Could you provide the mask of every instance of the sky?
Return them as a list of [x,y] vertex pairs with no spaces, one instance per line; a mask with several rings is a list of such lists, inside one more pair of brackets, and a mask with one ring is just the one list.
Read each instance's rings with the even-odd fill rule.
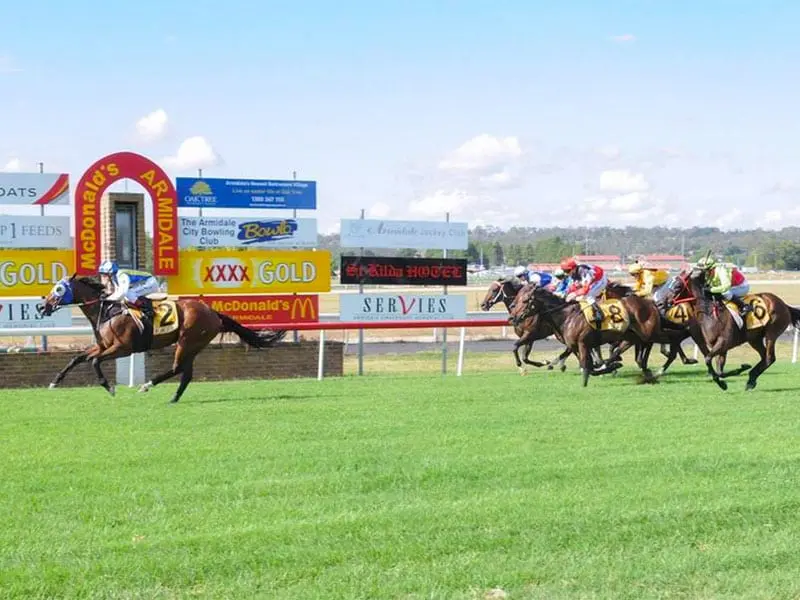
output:
[[69,172],[74,182],[96,158],[126,149],[152,157],[172,176],[232,177],[316,180],[318,185],[318,210],[297,215],[317,218],[320,232],[336,232],[341,218],[369,218],[451,220],[498,227],[567,225],[714,226],[727,229],[800,225],[800,1],[636,0],[490,1],[405,0],[313,2],[139,0],[133,4],[77,0],[69,2],[3,3],[0,14],[0,170],[27,171]]

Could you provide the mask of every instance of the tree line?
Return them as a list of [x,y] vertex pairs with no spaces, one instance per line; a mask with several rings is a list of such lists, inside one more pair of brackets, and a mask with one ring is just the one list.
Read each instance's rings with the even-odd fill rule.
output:
[[[781,270],[800,270],[800,227],[785,228],[779,231],[751,230],[724,231],[711,227],[697,227],[689,229],[659,227],[651,228],[636,227],[616,228],[607,227],[587,228],[539,228],[515,227],[505,230],[499,228],[478,226],[469,231],[469,245],[467,251],[448,251],[448,257],[466,258],[471,263],[483,262],[486,267],[505,265],[525,264],[529,262],[548,263],[558,262],[562,257],[578,254],[620,255],[628,263],[641,255],[656,254],[682,255],[693,261],[710,251],[716,256],[741,266]],[[365,255],[442,257],[442,251],[365,249]],[[341,252],[338,234],[319,235],[320,247],[332,252],[332,265],[337,271]],[[356,254],[357,250],[346,249],[346,254]]]

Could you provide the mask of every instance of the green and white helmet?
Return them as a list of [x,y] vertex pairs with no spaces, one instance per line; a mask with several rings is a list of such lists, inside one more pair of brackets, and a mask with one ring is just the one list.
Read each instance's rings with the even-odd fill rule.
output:
[[717,266],[717,261],[713,257],[709,256],[708,257],[704,257],[697,261],[695,267],[699,269],[705,270],[709,270]]

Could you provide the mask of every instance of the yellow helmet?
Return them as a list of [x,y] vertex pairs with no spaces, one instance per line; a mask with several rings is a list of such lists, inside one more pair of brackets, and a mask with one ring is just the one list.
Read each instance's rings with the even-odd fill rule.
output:
[[630,265],[628,270],[631,275],[635,275],[641,272],[642,272],[643,268],[641,264],[639,262],[635,262]]

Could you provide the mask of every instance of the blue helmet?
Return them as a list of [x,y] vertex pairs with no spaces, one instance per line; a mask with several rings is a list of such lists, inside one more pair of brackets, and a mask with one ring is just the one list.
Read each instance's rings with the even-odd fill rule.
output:
[[119,269],[118,264],[114,261],[104,261],[100,266],[98,271],[102,276],[102,274],[111,275],[116,275]]

